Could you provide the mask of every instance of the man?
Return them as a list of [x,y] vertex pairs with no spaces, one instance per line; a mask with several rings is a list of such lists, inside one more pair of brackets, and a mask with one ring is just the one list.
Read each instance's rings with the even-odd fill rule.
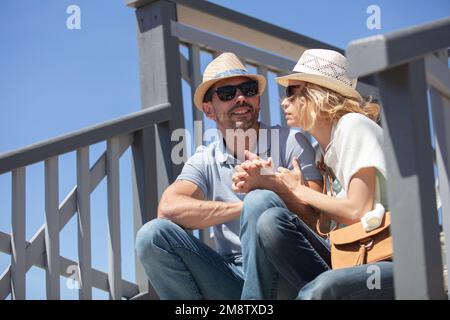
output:
[[[270,279],[273,272],[263,255],[257,254],[260,250],[255,232],[257,217],[241,217],[243,194],[233,192],[231,178],[234,172],[234,167],[244,160],[244,150],[255,152],[246,154],[248,158],[260,158],[266,164],[272,163],[274,167],[291,167],[292,159],[297,158],[303,170],[304,177],[313,188],[320,190],[322,177],[314,164],[314,150],[303,135],[278,126],[271,128],[258,122],[260,98],[267,82],[263,76],[249,73],[237,56],[231,53],[224,53],[212,61],[205,70],[202,83],[197,88],[194,97],[195,106],[216,122],[221,139],[206,146],[199,147],[193,156],[189,158],[177,180],[165,190],[159,204],[157,218],[144,225],[138,233],[136,241],[136,250],[153,287],[161,299],[240,299],[247,278],[262,277]],[[212,226],[217,251],[213,250],[185,229],[201,229]],[[271,281],[256,289],[259,295],[269,299],[277,298],[276,287],[279,281]],[[246,274],[246,266],[250,262],[260,266],[258,273]],[[299,211],[310,212],[299,204]],[[254,288],[246,288],[251,292]]]

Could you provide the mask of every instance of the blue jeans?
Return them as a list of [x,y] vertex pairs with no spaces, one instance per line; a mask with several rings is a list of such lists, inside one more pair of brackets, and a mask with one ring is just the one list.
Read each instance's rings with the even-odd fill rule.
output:
[[278,292],[280,278],[285,278],[296,293],[292,296],[293,299],[301,288],[320,274],[330,269],[330,253],[328,243],[314,232],[295,214],[289,211],[280,197],[272,191],[264,190],[254,190],[246,195],[241,214],[241,240],[243,244],[243,263],[245,279],[242,295],[242,299],[274,299],[280,295],[288,296],[287,292]]
[[[242,297],[259,299],[272,298],[276,295],[276,280],[282,276],[298,291],[297,299],[394,299],[393,280],[393,262],[384,262],[337,270],[331,270],[329,244],[308,227],[298,216],[288,210],[280,197],[271,191],[263,190],[256,190],[251,192],[245,197],[241,217],[245,217],[241,226],[241,240],[246,240],[247,246],[243,247],[245,281]],[[256,224],[255,233],[246,234],[246,226],[250,223]],[[247,237],[256,237],[257,241],[248,241]],[[257,243],[252,247],[247,244]]]
[[185,299],[189,300],[204,299],[214,299],[235,300],[240,299],[243,284],[242,263],[242,256],[238,254],[226,257],[222,256],[208,246],[176,224],[166,219],[154,219],[143,226],[139,231],[136,238],[136,248],[137,254],[154,289],[161,299]]
[[296,299],[307,300],[325,300],[347,299],[368,300],[374,299],[381,300],[394,299],[393,276],[393,262],[379,262],[377,263],[342,269],[332,270],[325,272],[320,275],[301,289]]

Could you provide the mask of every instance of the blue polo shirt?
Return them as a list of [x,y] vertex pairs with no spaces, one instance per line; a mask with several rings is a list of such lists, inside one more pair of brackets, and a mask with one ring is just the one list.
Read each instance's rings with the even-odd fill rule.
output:
[[[198,147],[194,155],[189,158],[185,164],[182,171],[176,180],[187,180],[197,185],[202,191],[206,200],[232,202],[242,201],[246,194],[236,193],[232,190],[232,177],[235,166],[241,162],[228,152],[223,141],[220,139],[205,146]],[[261,122],[256,153],[264,160],[272,156],[273,168],[283,167],[292,169],[292,158],[297,157],[305,180],[322,180],[322,176],[315,165],[315,152],[309,141],[302,133],[285,127],[277,126],[268,127]],[[239,237],[240,225],[239,218],[211,227],[217,251],[222,255],[241,253],[241,245]]]

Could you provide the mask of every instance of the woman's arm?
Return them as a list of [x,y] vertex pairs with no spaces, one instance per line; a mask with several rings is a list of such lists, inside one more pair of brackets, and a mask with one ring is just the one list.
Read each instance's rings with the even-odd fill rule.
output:
[[372,167],[370,168],[363,168],[353,175],[350,181],[346,198],[335,198],[313,190],[302,185],[298,185],[293,192],[298,200],[306,203],[326,214],[332,219],[340,223],[351,224],[359,221],[363,214],[372,210],[374,204],[374,200],[376,180],[376,169]]

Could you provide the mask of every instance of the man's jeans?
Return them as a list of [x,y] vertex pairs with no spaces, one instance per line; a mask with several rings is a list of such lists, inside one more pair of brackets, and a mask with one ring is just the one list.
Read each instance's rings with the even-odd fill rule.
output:
[[190,300],[199,299],[240,299],[243,284],[242,263],[242,256],[238,254],[227,257],[223,257],[198,239],[173,222],[165,219],[154,219],[143,226],[139,231],[136,238],[136,250],[141,262],[152,285],[160,299],[186,299]]

